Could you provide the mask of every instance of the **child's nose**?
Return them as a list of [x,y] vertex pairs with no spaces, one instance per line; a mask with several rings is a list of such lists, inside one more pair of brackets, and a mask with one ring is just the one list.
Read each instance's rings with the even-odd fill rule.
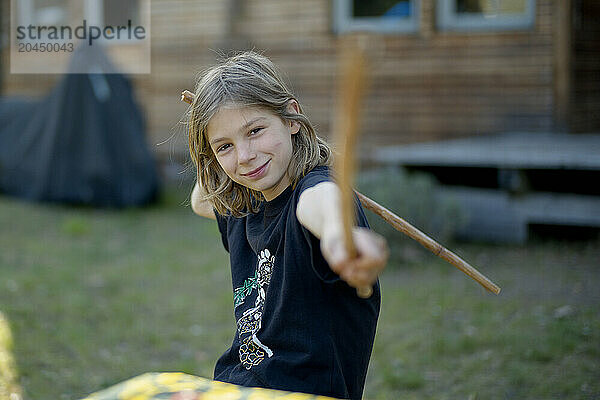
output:
[[250,143],[244,143],[242,144],[237,146],[238,154],[238,161],[240,164],[244,164],[249,162],[253,160],[256,156],[256,154],[253,149]]

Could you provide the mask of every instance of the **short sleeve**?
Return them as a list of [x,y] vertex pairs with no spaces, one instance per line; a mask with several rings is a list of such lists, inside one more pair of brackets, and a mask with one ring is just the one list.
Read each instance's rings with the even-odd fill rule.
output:
[[227,233],[227,221],[229,217],[220,215],[220,214],[214,210],[219,230],[221,234],[222,242],[225,249],[229,252],[229,247]]
[[330,178],[329,169],[326,167],[316,167],[301,179],[298,183],[298,197],[303,191],[320,183],[329,181],[333,180]]

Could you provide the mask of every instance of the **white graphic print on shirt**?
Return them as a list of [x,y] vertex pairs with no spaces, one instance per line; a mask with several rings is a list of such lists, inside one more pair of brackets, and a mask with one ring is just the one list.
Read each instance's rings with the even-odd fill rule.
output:
[[246,297],[252,293],[254,289],[257,289],[257,296],[255,302],[254,307],[246,310],[237,322],[237,329],[240,342],[239,359],[246,369],[251,369],[251,367],[260,364],[264,359],[266,354],[269,358],[274,354],[268,347],[261,343],[257,336],[257,332],[260,330],[266,293],[270,281],[275,259],[268,249],[264,249],[258,256],[258,265],[254,277],[250,277],[245,281],[243,286],[234,290],[234,306],[236,307],[244,303]]

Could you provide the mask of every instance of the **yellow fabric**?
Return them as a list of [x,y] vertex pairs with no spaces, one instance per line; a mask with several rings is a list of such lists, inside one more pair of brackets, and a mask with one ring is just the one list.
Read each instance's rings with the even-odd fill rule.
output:
[[8,322],[4,315],[0,312],[0,400],[17,400],[21,399],[21,390],[17,383],[17,374],[14,360],[12,355],[13,341]]
[[90,395],[82,400],[152,400],[165,399],[200,400],[239,400],[243,399],[252,400],[323,400],[332,399],[328,397],[258,388],[248,388],[207,379],[182,373],[147,373]]

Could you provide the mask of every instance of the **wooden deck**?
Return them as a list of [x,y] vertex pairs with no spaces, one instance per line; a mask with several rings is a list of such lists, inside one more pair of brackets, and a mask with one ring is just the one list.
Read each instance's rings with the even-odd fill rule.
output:
[[444,166],[467,167],[520,169],[563,169],[586,170],[600,170],[600,134],[575,134],[525,133],[510,133],[501,135],[488,137],[479,137],[388,147],[379,149],[374,152],[375,158],[381,162],[411,166]]
[[600,228],[600,134],[583,134],[579,135],[527,133],[511,133],[492,137],[481,137],[381,148],[374,153],[378,162],[433,173],[443,185],[440,196],[451,197],[459,202],[470,220],[459,235],[468,239],[523,243],[529,238],[529,227],[543,225],[561,227]]

